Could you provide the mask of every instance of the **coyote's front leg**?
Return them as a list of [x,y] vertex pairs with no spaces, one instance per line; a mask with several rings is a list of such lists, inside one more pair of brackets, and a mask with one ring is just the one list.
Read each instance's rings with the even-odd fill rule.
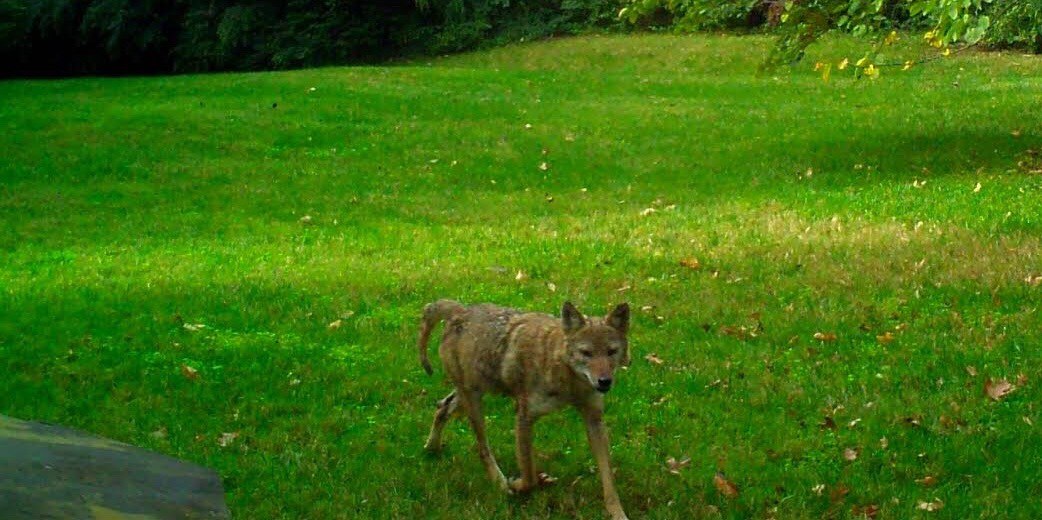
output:
[[608,436],[602,418],[602,409],[595,405],[589,405],[580,409],[584,420],[591,449],[597,464],[602,484],[606,509],[613,520],[628,520],[615,489],[613,474],[610,465]]

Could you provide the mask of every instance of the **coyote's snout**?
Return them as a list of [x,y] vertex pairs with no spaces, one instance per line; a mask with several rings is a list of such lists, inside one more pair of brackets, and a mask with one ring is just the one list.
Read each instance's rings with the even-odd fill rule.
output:
[[[602,420],[604,394],[612,388],[616,368],[630,364],[628,339],[629,307],[624,302],[605,317],[586,317],[567,301],[563,306],[560,318],[540,313],[529,313],[489,304],[466,306],[452,300],[440,300],[424,307],[418,344],[420,361],[426,372],[433,373],[427,352],[431,331],[440,322],[446,323],[439,351],[443,366],[455,390],[439,402],[425,448],[432,451],[440,448],[442,431],[449,418],[466,413],[476,437],[479,455],[491,479],[507,491],[522,492],[552,481],[551,477],[536,472],[532,454],[532,427],[539,417],[566,406],[574,406],[583,417],[592,451],[599,469],[607,510],[614,520],[626,518],[614,486],[613,474],[610,468],[608,436]],[[516,449],[521,478],[508,481],[500,469],[488,445],[481,405],[485,392],[509,395],[516,400]]]

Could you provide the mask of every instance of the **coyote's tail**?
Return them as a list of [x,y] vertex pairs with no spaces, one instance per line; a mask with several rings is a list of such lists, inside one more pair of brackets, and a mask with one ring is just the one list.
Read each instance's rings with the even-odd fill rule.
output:
[[441,299],[424,306],[419,337],[417,345],[421,364],[428,375],[432,374],[433,370],[428,357],[428,345],[431,333],[434,327],[440,322],[447,320],[464,309],[463,305],[456,301],[445,299]]

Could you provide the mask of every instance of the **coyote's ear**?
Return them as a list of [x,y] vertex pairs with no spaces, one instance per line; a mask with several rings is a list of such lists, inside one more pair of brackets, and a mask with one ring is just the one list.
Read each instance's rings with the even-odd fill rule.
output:
[[563,304],[561,315],[564,331],[567,333],[575,332],[585,325],[585,319],[582,314],[571,302],[567,301]]
[[630,313],[628,303],[622,303],[615,307],[615,309],[605,318],[606,324],[625,334],[628,330]]

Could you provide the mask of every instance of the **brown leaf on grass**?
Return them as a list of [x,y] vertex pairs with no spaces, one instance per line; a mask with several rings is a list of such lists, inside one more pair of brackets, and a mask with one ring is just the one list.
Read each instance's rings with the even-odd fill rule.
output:
[[831,416],[825,416],[819,426],[822,431],[827,429],[834,430],[838,427],[835,421]]
[[689,258],[691,257],[683,259],[679,262],[681,266],[686,267],[693,270],[699,270],[702,266],[699,260],[695,258]]
[[824,342],[831,342],[836,341],[837,337],[836,334],[829,332],[816,332],[813,336],[814,339]]
[[853,461],[857,459],[859,453],[857,448],[845,448],[843,452],[843,458],[847,461]]
[[973,366],[966,366],[965,369],[969,376],[974,377],[978,375],[977,369]]
[[328,329],[335,330],[340,328],[342,324],[342,319],[338,319],[328,324]]
[[859,518],[864,518],[873,519],[877,517],[879,510],[879,506],[875,504],[870,504],[863,506],[853,506],[851,510],[852,516]]
[[739,489],[735,484],[726,478],[725,474],[721,472],[717,472],[714,476],[713,482],[716,489],[724,496],[728,498],[735,498],[739,496]]
[[996,401],[999,401],[1014,391],[1016,387],[1005,379],[997,380],[988,379],[985,383],[984,390],[987,396]]
[[845,485],[841,483],[837,483],[830,492],[829,498],[831,502],[836,503],[843,501],[847,495],[851,490]]
[[920,479],[916,479],[915,482],[925,487],[931,487],[937,484],[937,480],[933,475],[928,475]]
[[198,371],[194,368],[185,364],[181,364],[180,369],[181,372],[184,377],[190,380],[197,380],[199,377]]
[[890,343],[894,340],[894,336],[891,332],[887,331],[882,335],[877,335],[876,337],[878,342],[885,345]]
[[666,465],[669,472],[675,474],[679,475],[681,470],[686,467],[690,465],[691,460],[688,456],[678,461],[673,457],[671,457],[666,460]]
[[237,432],[229,432],[227,433],[222,433],[218,439],[218,444],[222,447],[227,447],[238,437],[239,433]]
[[939,510],[944,507],[944,503],[939,499],[935,498],[932,502],[919,501],[917,505],[917,509],[926,511],[931,512]]
[[650,353],[645,356],[645,360],[651,363],[658,365],[661,365],[665,362],[654,353]]

